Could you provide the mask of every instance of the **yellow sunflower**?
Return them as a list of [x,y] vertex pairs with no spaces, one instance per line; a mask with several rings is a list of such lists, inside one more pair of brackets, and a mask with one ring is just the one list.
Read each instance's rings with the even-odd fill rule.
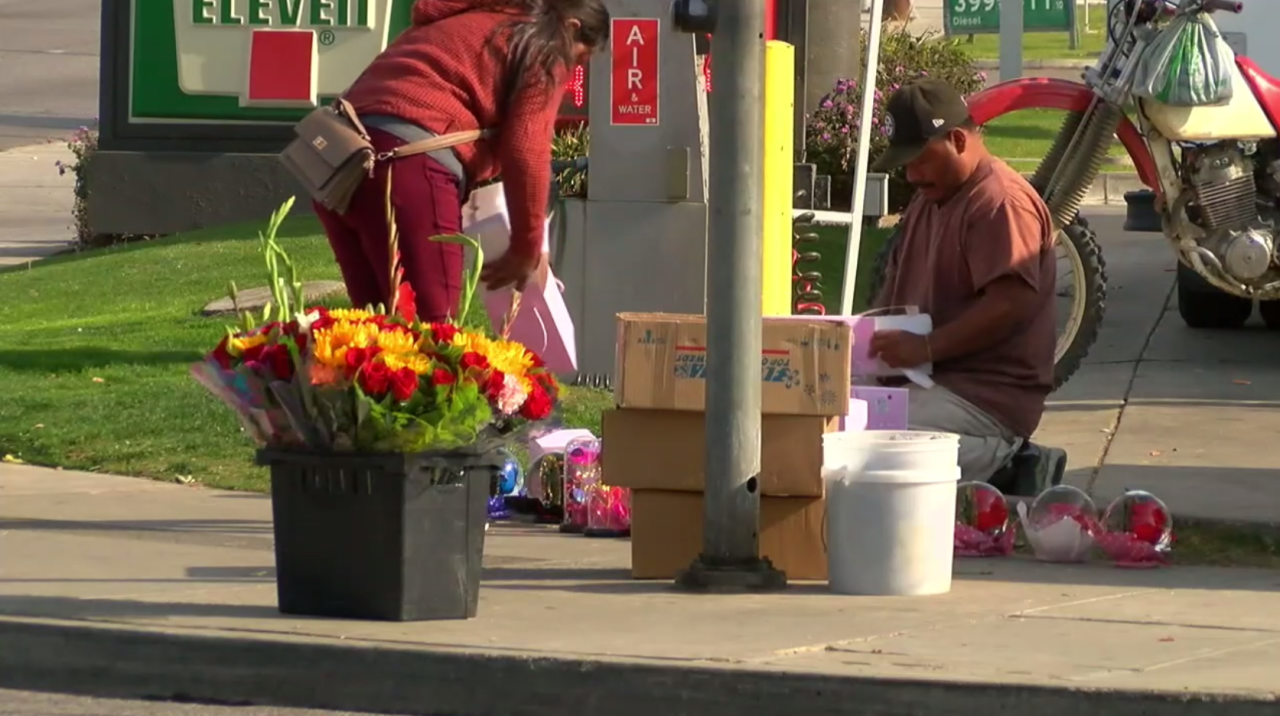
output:
[[345,356],[349,348],[367,348],[376,345],[380,331],[376,324],[347,320],[339,320],[330,326],[316,331],[312,335],[313,343],[312,351],[317,362],[328,367],[337,368],[345,366]]

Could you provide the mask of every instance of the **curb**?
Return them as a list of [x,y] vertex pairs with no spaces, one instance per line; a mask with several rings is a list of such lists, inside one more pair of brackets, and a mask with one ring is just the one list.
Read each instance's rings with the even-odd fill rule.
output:
[[1036,713],[1040,716],[1147,716],[1274,716],[1278,705],[1275,695],[1165,693],[816,675],[763,667],[751,669],[716,666],[705,662],[622,661],[618,658],[575,659],[523,654],[476,653],[296,639],[233,638],[166,631],[0,617],[0,688],[119,698],[181,700],[230,705],[254,705],[386,713],[551,716],[598,710],[611,716],[739,716],[743,713],[846,713],[852,703],[863,716],[958,716],[976,713]]

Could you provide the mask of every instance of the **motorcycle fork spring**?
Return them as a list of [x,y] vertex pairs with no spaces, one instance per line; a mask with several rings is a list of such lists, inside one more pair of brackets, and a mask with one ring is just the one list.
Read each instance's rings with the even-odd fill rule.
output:
[[818,242],[819,236],[811,230],[815,215],[810,211],[793,218],[793,315],[825,315],[825,307],[821,288],[822,276],[816,267],[821,261],[821,254],[814,245]]

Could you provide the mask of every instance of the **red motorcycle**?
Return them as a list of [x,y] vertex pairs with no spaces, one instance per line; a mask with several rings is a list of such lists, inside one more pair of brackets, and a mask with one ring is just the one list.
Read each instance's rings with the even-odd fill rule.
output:
[[1276,251],[1280,219],[1280,79],[1270,77],[1248,58],[1236,57],[1230,71],[1232,98],[1223,104],[1191,107],[1164,104],[1133,95],[1135,71],[1144,52],[1173,19],[1186,14],[1243,11],[1243,3],[1232,0],[1130,0],[1113,5],[1108,21],[1108,41],[1097,63],[1085,72],[1083,83],[1046,78],[1026,78],[998,84],[969,98],[973,119],[980,125],[1013,111],[1042,108],[1068,113],[1061,130],[1030,181],[1046,200],[1059,230],[1059,266],[1064,259],[1073,274],[1068,281],[1059,280],[1059,296],[1071,307],[1064,312],[1060,301],[1055,383],[1061,385],[1075,372],[1096,339],[1106,303],[1105,265],[1096,236],[1077,213],[1101,168],[1114,136],[1129,153],[1141,181],[1154,191],[1164,231],[1179,259],[1179,304],[1184,320],[1193,327],[1239,327],[1251,316],[1253,299],[1260,300],[1262,316],[1270,328],[1280,328],[1280,265]]

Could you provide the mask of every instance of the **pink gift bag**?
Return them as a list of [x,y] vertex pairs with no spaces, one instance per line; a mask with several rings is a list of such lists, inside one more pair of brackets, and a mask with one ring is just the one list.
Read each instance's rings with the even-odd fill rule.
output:
[[[544,282],[532,278],[520,294],[514,319],[507,329],[507,337],[522,344],[539,355],[551,371],[558,374],[571,373],[577,370],[575,328],[563,296],[564,286],[548,268]],[[487,260],[500,256],[508,247],[510,240],[510,222],[501,183],[484,186],[473,192],[463,208],[463,233],[474,238],[479,242]],[[485,291],[484,300],[487,314],[495,331],[502,331],[513,308],[514,287],[494,291]],[[544,254],[550,252],[548,219],[544,232],[543,247]]]

